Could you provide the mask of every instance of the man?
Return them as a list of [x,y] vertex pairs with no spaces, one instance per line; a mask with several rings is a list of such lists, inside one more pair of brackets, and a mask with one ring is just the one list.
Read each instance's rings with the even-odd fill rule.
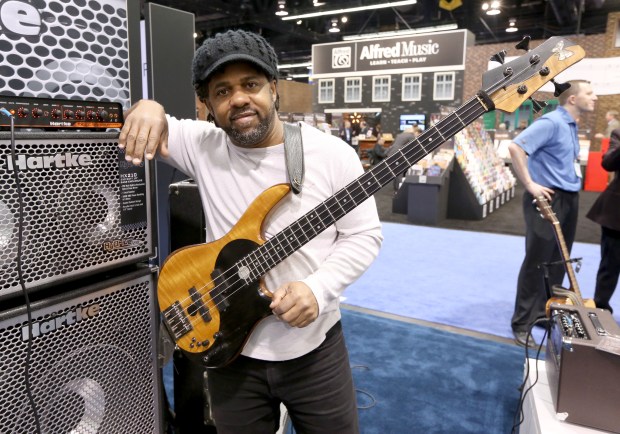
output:
[[[285,404],[296,430],[305,433],[359,433],[354,387],[340,323],[339,298],[345,288],[364,272],[378,254],[382,238],[375,202],[371,197],[328,228],[317,228],[317,236],[264,275],[265,283],[273,293],[271,307],[273,315],[260,322],[251,334],[240,356],[224,367],[210,370],[208,377],[212,409],[218,433],[274,433],[278,428],[280,402]],[[171,164],[194,178],[198,185],[207,222],[207,241],[217,240],[227,234],[253,200],[269,187],[288,182],[283,141],[283,124],[278,118],[277,57],[272,47],[260,35],[238,30],[219,34],[205,41],[195,54],[193,65],[193,80],[197,95],[205,104],[214,123],[168,117],[161,106],[153,101],[142,101],[129,110],[119,140],[128,160],[139,163],[144,155],[150,159],[157,152]],[[364,173],[361,164],[352,148],[337,138],[305,124],[301,128],[306,179],[301,194],[288,194],[274,209],[263,225],[264,237],[269,239]]]
[[588,218],[601,225],[601,259],[597,274],[594,298],[594,302],[596,306],[613,312],[610,301],[618,283],[620,272],[620,129],[616,129],[611,132],[610,147],[603,157],[602,167],[610,173],[615,171],[615,177],[597,199],[587,214]]
[[352,141],[354,134],[354,132],[352,128],[351,123],[349,120],[345,120],[344,123],[339,132],[339,135],[341,139],[350,145],[352,145]]
[[[523,197],[523,209],[526,226],[526,253],[518,277],[515,305],[511,324],[516,344],[536,347],[534,340],[526,341],[530,327],[539,317],[544,317],[547,297],[543,268],[546,264],[561,260],[561,255],[550,223],[540,217],[533,204],[534,198],[543,197],[548,200],[559,221],[569,252],[574,241],[578,214],[579,192],[581,188],[581,171],[579,161],[579,144],[577,132],[577,121],[583,113],[593,111],[597,99],[589,82],[577,80],[569,82],[571,86],[558,97],[559,105],[557,109],[541,117],[516,137],[509,147],[513,168],[526,190]],[[548,287],[562,283],[566,271],[561,264],[549,267]]]
[[598,132],[594,137],[598,139],[606,138],[610,138],[611,132],[616,129],[620,128],[620,120],[618,120],[618,111],[614,110],[611,110],[606,113],[605,118],[607,122],[606,130],[604,134]]

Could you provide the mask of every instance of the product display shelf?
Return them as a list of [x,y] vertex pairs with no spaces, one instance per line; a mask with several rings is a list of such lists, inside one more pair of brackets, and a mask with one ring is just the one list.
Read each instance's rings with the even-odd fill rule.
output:
[[454,172],[450,182],[450,194],[448,208],[448,217],[459,219],[483,219],[498,208],[514,197],[516,179],[497,152],[489,135],[482,127],[480,123],[474,123],[459,133],[454,138],[454,147],[456,162]]

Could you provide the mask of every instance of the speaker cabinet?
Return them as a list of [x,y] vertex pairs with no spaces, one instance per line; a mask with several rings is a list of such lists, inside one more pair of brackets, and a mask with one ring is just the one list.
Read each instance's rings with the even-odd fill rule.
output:
[[[189,360],[181,351],[174,351],[174,382],[175,424],[179,434],[211,434],[217,432],[211,411],[210,402],[210,396],[207,386],[207,371],[204,367]],[[172,251],[188,245],[206,242],[205,229],[205,220],[202,205],[197,186],[192,180],[185,180],[170,185],[169,190],[170,223],[170,242]]]
[[[145,267],[97,284],[77,289],[33,304],[31,308],[32,322],[30,328],[25,306],[0,313],[0,433],[36,433],[35,412],[28,397],[29,392],[34,402],[42,433],[154,434],[162,432],[161,411],[161,384],[157,360],[157,333],[158,315],[154,294],[155,280],[153,270]],[[28,391],[25,375],[25,365],[29,342],[31,346]]]
[[206,236],[205,232],[206,224],[201,200],[197,186],[193,180],[185,180],[170,185],[169,190],[170,224],[170,236],[171,252],[187,245],[202,243],[206,242]]
[[[0,300],[14,295],[20,288],[18,268],[19,232],[21,227],[21,265],[25,286],[30,289],[37,289],[80,278],[102,271],[138,262],[154,256],[154,216],[151,210],[152,194],[151,161],[138,167],[126,162],[123,153],[118,147],[118,133],[76,132],[62,132],[15,133],[15,157],[12,153],[9,133],[1,132],[0,140]],[[14,176],[15,168],[18,174],[22,197],[20,201]],[[20,215],[24,222],[20,226]]]

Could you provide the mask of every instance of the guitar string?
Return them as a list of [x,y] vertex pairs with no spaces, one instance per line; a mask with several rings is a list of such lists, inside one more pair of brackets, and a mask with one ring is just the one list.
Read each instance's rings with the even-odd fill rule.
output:
[[[237,264],[246,262],[246,258],[255,256],[257,260],[248,261],[266,263],[265,257],[273,261],[273,255],[261,251],[268,250],[274,243],[283,244],[279,239],[282,234],[292,229],[294,225],[299,226],[302,234],[310,233],[309,228],[317,234],[309,217],[316,214],[313,218],[322,221],[322,227],[317,229],[319,233],[348,212],[338,203],[342,215],[335,217],[326,204],[338,195],[348,191],[354,205],[351,209],[355,208],[404,170],[414,164],[472,122],[485,111],[476,96],[462,106],[464,122],[456,111],[447,116],[434,127],[409,142],[394,155],[386,159],[370,171],[365,173],[309,212],[292,223],[269,240],[239,260],[222,274],[226,275],[238,268]],[[217,292],[218,287],[235,285],[242,280],[236,272],[233,275],[206,292],[212,293]],[[208,309],[210,314],[237,292],[240,288],[234,291]],[[212,280],[196,290],[199,294],[206,295],[205,289],[214,284]],[[261,271],[259,277],[265,273],[288,256],[278,257],[276,263],[266,267],[266,271]],[[178,301],[183,306],[194,303],[190,296]],[[192,326],[201,321],[198,312],[195,319],[189,319]],[[299,248],[312,239],[306,235],[306,239],[303,243],[296,238],[299,244],[295,249]],[[360,181],[364,178],[369,178],[367,184],[372,188],[365,188]],[[167,318],[170,323],[176,319],[181,319],[173,316]],[[427,140],[432,149],[427,150],[424,145]],[[390,162],[396,163],[395,170],[390,169]],[[333,222],[327,224],[323,223],[329,219]],[[320,216],[325,210],[328,215]],[[410,146],[417,142],[418,147]]]
[[554,233],[556,240],[560,247],[560,251],[568,277],[570,283],[573,291],[577,297],[577,305],[585,306],[585,301],[582,296],[575,273],[569,261],[570,257],[562,231],[560,223],[551,205],[547,199],[543,197],[537,197],[536,200],[539,205],[542,204],[541,215],[553,225],[558,227],[554,227]]
[[[362,191],[361,200],[348,194],[355,203],[353,209],[377,191],[405,169],[414,164],[448,139],[467,126],[486,111],[478,97],[473,97],[459,108],[437,123],[437,125],[406,144],[399,152],[381,162],[373,169],[353,181],[334,195],[291,224],[260,246],[240,259],[223,273],[225,275],[238,268],[237,264],[242,263],[250,256],[255,255],[259,259],[267,258],[273,260],[273,255],[262,253],[276,242],[281,243],[278,239],[280,235],[293,227],[296,223],[302,230],[302,234],[309,232],[299,223],[303,220],[310,224],[309,215],[321,213],[320,208],[325,208],[328,201],[336,197],[340,193],[348,191],[350,187],[355,187],[354,192],[358,195],[360,187]],[[213,280],[205,284],[196,291],[202,296],[215,291],[223,285],[232,286],[245,279],[239,277],[238,273],[234,273],[231,277],[227,277],[225,281],[216,285],[210,290],[202,292],[215,282]],[[243,286],[232,292],[208,309],[209,315],[242,288]],[[370,189],[365,189],[359,181],[363,178],[370,178],[370,174],[375,180],[375,184],[370,184],[375,190],[369,194]],[[269,266],[256,277],[251,279],[253,281],[260,277],[284,259],[294,252],[294,251],[281,258],[278,257],[276,262]],[[344,212],[341,216],[334,219],[333,215],[327,207],[327,212],[333,221],[318,228],[320,233],[349,211]],[[515,75],[503,78],[513,80],[523,74],[531,72],[528,67]],[[499,82],[489,88],[489,94],[504,86],[503,82]],[[178,302],[185,307],[186,302],[190,302],[189,306],[194,303],[190,296]],[[188,320],[192,326],[201,321],[198,311],[195,319]],[[399,165],[394,173],[388,164],[392,160]],[[421,142],[428,140],[432,148],[428,151]],[[506,94],[503,99],[499,96],[498,101],[505,101],[513,96]],[[463,121],[457,113],[462,110],[467,123]],[[422,149],[422,153],[417,153],[419,149],[410,145],[416,143]],[[296,250],[312,239],[306,236],[306,242],[300,243]],[[405,162],[398,162],[399,154],[404,158]],[[381,181],[375,177],[375,173],[381,173]],[[180,318],[176,317],[167,318],[169,322]],[[444,131],[445,135],[441,133],[445,123],[447,127]],[[444,141],[431,145],[440,138]],[[404,155],[414,151],[413,155]],[[231,283],[230,279],[238,278]],[[459,122],[454,122],[453,116]],[[389,175],[385,179],[383,175]],[[413,163],[409,160],[413,158]]]

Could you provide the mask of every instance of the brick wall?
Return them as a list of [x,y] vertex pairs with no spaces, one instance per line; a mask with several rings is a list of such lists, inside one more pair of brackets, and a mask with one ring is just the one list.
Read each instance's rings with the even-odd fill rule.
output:
[[313,111],[312,103],[313,93],[313,86],[309,84],[283,80],[278,81],[278,90],[280,97],[280,105],[279,112],[290,113],[312,113]]

